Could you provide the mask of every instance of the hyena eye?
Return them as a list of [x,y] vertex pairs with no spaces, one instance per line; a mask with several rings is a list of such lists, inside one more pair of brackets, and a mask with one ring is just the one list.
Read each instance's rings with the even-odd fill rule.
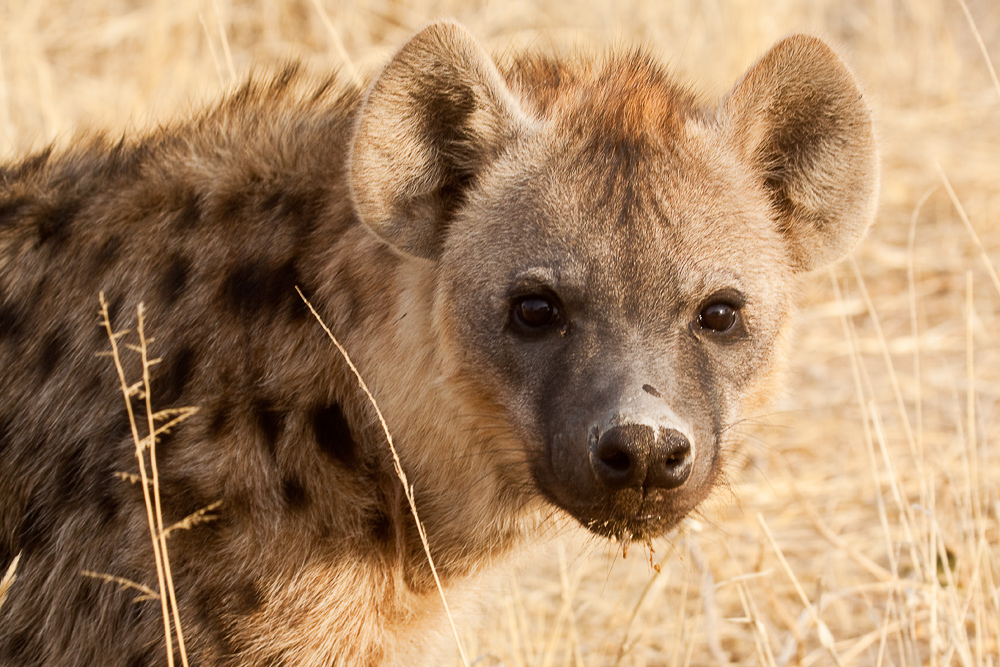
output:
[[511,310],[511,319],[514,327],[524,333],[538,333],[562,324],[562,314],[560,305],[554,296],[545,294],[530,294],[513,299]]
[[738,312],[738,308],[728,302],[720,301],[710,303],[703,308],[699,314],[698,319],[698,324],[703,330],[707,330],[719,333],[725,333],[732,329],[737,322]]

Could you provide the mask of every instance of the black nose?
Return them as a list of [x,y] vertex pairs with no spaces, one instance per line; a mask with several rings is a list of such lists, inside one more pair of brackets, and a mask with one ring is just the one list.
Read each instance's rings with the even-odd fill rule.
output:
[[618,489],[632,487],[650,489],[672,489],[683,485],[688,478],[692,469],[691,447],[687,438],[677,430],[662,428],[657,432],[651,426],[636,424],[627,424],[614,427],[603,433],[592,447],[591,462],[598,479],[609,488]]

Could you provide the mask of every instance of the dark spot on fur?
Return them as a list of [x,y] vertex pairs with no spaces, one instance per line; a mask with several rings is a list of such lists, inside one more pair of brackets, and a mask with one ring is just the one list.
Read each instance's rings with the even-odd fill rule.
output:
[[308,491],[300,480],[292,477],[284,478],[282,485],[282,492],[284,500],[289,509],[296,510],[300,510],[306,507],[309,503]]
[[301,321],[310,315],[309,311],[295,289],[297,285],[304,290],[304,294],[309,291],[300,278],[294,262],[290,259],[278,267],[273,273],[271,277],[269,298],[271,303],[271,307],[276,310],[283,306],[287,306],[289,314],[293,320]]
[[225,592],[220,586],[202,586],[194,599],[194,612],[199,624],[212,634],[215,641],[226,645],[228,634],[224,617],[224,606]]
[[232,407],[228,400],[224,399],[212,410],[211,415],[208,420],[206,428],[209,439],[215,440],[226,434],[231,430],[232,424]]
[[247,261],[236,266],[230,273],[224,282],[223,291],[225,301],[234,312],[240,316],[273,315],[286,307],[292,307],[292,313],[297,316],[302,313],[301,301],[294,289],[300,282],[297,270],[293,261],[289,260],[277,266],[268,266],[262,261]]
[[[203,493],[201,486],[196,478],[161,467],[160,479],[161,489],[161,502],[163,503],[165,516],[172,522],[180,521],[210,506],[216,498],[212,498]],[[210,530],[218,528],[219,518],[199,524],[190,530],[178,532],[171,536],[172,540],[193,540],[203,549]],[[211,516],[221,516],[216,512],[212,512]]]
[[172,306],[183,294],[187,285],[192,266],[190,260],[175,253],[171,258],[167,268],[161,277],[159,284],[159,294],[165,305]]
[[349,468],[353,468],[357,464],[358,454],[358,448],[339,404],[335,403],[329,405],[316,407],[312,416],[312,425],[315,433],[318,446],[331,459]]
[[19,219],[23,214],[30,200],[26,197],[17,197],[6,201],[0,202],[0,227],[11,224]]
[[116,412],[104,430],[102,438],[102,445],[111,448],[127,439],[131,439],[131,427],[126,410],[123,409]]
[[82,440],[72,444],[66,453],[60,458],[52,479],[54,484],[53,493],[60,506],[77,509],[91,507],[101,525],[106,529],[119,517],[120,503],[117,491],[122,483],[114,474],[119,468],[115,454],[118,449],[111,445],[98,449],[96,455],[88,449],[87,442]]
[[192,230],[198,226],[202,216],[202,207],[199,195],[194,191],[187,191],[181,197],[182,204],[177,217],[178,231],[183,233]]
[[277,446],[284,424],[284,413],[276,409],[271,401],[264,399],[259,399],[253,402],[251,410],[257,426],[264,439],[264,445],[273,457],[277,450]]
[[274,191],[266,194],[260,204],[260,211],[270,213],[276,211],[280,204],[285,194],[281,191]]
[[8,536],[4,533],[0,533],[0,571],[5,572],[15,556],[12,546],[9,542]]
[[71,226],[80,209],[79,202],[71,200],[58,204],[39,214],[37,224],[38,244],[59,248],[63,246],[69,238]]
[[99,586],[100,582],[90,578],[84,578],[84,580],[79,582],[76,586],[69,606],[74,609],[94,609],[98,607],[101,599]]
[[194,604],[196,616],[203,626],[207,628],[222,645],[232,648],[230,626],[239,617],[249,615],[261,609],[265,602],[264,595],[258,586],[250,579],[227,586],[205,586],[196,597]]
[[78,397],[80,401],[86,404],[93,404],[93,401],[98,400],[102,396],[103,384],[99,373],[91,367],[94,372],[90,375],[89,380],[85,380],[81,376],[81,383]]
[[10,417],[4,414],[0,414],[0,456],[2,456],[6,447],[8,439],[11,437],[12,421]]
[[266,289],[265,270],[260,262],[246,262],[239,265],[230,272],[224,283],[224,291],[225,299],[231,309],[241,316],[257,310],[261,303],[257,298],[262,291]]
[[301,193],[285,191],[274,193],[272,209],[276,218],[284,222],[291,223],[297,233],[301,233],[301,227],[311,228],[312,216],[309,209],[311,200]]
[[122,480],[113,476],[113,471],[108,471],[105,481],[97,486],[90,498],[98,517],[98,524],[105,527],[110,526],[121,517],[121,502],[118,494],[111,485],[115,483],[122,484]]
[[7,339],[18,340],[24,332],[24,328],[26,317],[25,313],[19,308],[9,303],[4,304],[0,304],[0,340]]
[[643,390],[649,394],[657,398],[661,398],[661,394],[657,389],[652,386],[648,384],[644,384],[642,387]]
[[241,583],[234,584],[232,591],[227,601],[226,607],[234,613],[243,614],[249,614],[257,611],[262,608],[265,602],[264,595],[259,586],[253,581],[248,580]]
[[29,554],[47,550],[54,533],[55,520],[47,504],[40,500],[37,494],[29,502],[23,514],[21,524],[18,531],[15,549]]
[[124,241],[117,235],[112,235],[106,239],[99,249],[94,254],[92,260],[92,272],[98,275],[102,274],[106,268],[113,263],[118,256]]
[[37,363],[40,376],[43,381],[49,378],[62,358],[69,345],[69,339],[62,329],[57,331],[51,332],[43,338]]
[[394,538],[393,525],[390,517],[385,511],[377,511],[371,519],[370,528],[373,536],[376,541],[380,543],[390,543]]
[[159,367],[162,371],[151,379],[151,395],[159,408],[174,407],[182,407],[176,405],[182,398],[189,382],[197,366],[197,352],[193,346],[186,345],[163,359]]
[[29,629],[25,629],[11,635],[4,645],[0,645],[0,664],[9,665],[45,665],[43,658],[43,644],[37,633]]
[[81,500],[87,497],[89,489],[84,478],[86,468],[85,443],[79,441],[72,444],[68,453],[64,453],[58,460],[58,466],[55,478],[57,487],[56,492],[58,500],[64,502],[69,506],[74,506]]
[[159,654],[163,652],[163,647],[156,645],[150,645],[146,647],[138,649],[129,655],[125,664],[128,667],[149,667],[149,665],[155,664],[155,657]]

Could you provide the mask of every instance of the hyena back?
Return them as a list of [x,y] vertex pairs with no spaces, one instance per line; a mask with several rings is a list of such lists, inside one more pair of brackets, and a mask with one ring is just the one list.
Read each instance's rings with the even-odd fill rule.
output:
[[[641,51],[569,60],[525,53],[497,65],[458,25],[438,22],[412,38],[365,90],[287,68],[271,79],[255,78],[215,106],[187,120],[118,142],[101,136],[62,151],[46,150],[0,170],[0,567],[21,553],[18,577],[0,614],[0,663],[7,665],[155,665],[166,663],[160,607],[81,572],[96,571],[154,587],[156,577],[141,488],[115,474],[136,469],[131,431],[104,331],[97,326],[97,294],[105,293],[115,328],[132,328],[141,301],[155,356],[151,388],[154,409],[196,406],[200,411],[157,443],[161,497],[167,525],[218,502],[215,520],[171,535],[169,545],[188,652],[198,665],[432,664],[439,646],[449,647],[438,596],[382,432],[353,377],[295,291],[298,286],[341,340],[378,398],[413,488],[440,574],[461,615],[464,589],[530,539],[559,510],[599,535],[642,542],[668,532],[709,494],[718,479],[735,423],[768,398],[782,364],[795,275],[840,258],[859,240],[873,216],[878,168],[870,116],[853,76],[821,41],[797,35],[774,45],[717,104],[700,102]],[[138,378],[137,357],[125,355],[126,373]]]

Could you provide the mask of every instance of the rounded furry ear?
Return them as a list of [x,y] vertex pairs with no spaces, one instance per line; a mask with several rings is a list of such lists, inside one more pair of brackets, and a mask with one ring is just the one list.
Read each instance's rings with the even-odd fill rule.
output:
[[353,200],[361,219],[384,240],[409,254],[432,259],[439,255],[449,222],[480,172],[529,122],[490,57],[466,30],[453,22],[437,22],[417,33],[390,61],[366,93],[357,123],[350,156],[350,183]]
[[879,162],[871,115],[857,82],[842,60],[820,39],[796,34],[777,43],[743,75],[722,103],[721,115],[732,143],[737,146],[770,195],[783,233],[787,238],[793,262],[799,270],[817,269],[847,254],[863,236],[875,215],[879,174]]

